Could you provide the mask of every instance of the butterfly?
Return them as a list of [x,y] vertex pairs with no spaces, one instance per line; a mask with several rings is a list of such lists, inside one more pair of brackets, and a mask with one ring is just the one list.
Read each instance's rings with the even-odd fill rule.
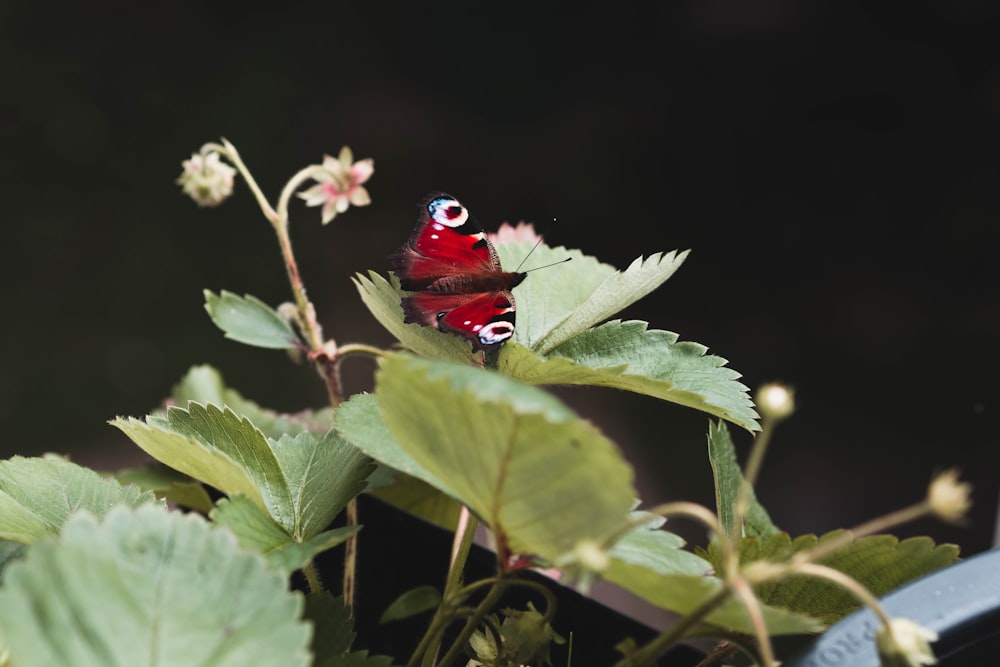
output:
[[418,221],[408,242],[388,257],[403,290],[416,292],[401,299],[406,323],[416,323],[461,336],[471,342],[474,351],[494,348],[513,336],[515,325],[515,301],[511,290],[525,279],[526,272],[505,272],[502,268],[495,248],[479,225],[459,201],[446,193],[432,193],[421,203]]

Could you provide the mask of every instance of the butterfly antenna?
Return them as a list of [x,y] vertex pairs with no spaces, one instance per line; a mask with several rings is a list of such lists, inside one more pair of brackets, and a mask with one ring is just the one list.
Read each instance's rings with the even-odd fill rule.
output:
[[546,265],[545,265],[532,268],[525,271],[525,273],[530,272],[549,267],[565,263],[573,259],[571,257],[567,257],[563,259]]
[[543,237],[539,237],[528,253],[524,256],[519,264],[515,270],[515,272],[520,272],[521,268],[525,262],[543,241]]
[[[523,266],[526,261],[530,256],[544,240],[544,237],[539,237],[528,253],[524,256],[515,270],[515,273],[520,273]],[[546,268],[570,261],[573,257],[566,257],[564,259],[545,265],[526,270],[525,273],[544,268]],[[553,223],[557,220],[553,217]]]

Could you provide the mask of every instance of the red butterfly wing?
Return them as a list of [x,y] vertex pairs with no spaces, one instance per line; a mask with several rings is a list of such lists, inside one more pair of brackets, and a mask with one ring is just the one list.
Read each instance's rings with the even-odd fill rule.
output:
[[515,315],[514,299],[510,290],[524,279],[526,274],[502,271],[495,249],[483,231],[460,203],[448,194],[432,194],[422,203],[420,217],[409,242],[389,257],[403,289],[418,292],[402,299],[406,322],[417,323],[462,336],[470,340],[475,351],[498,345],[513,335]]
[[469,215],[468,210],[452,197],[442,192],[427,197],[420,207],[420,217],[408,243],[390,256],[393,269],[400,280],[402,288],[408,290],[425,290],[439,279],[450,276],[477,275],[502,272],[495,250],[478,223]]
[[462,336],[470,340],[474,350],[485,349],[502,343],[513,335],[515,323],[515,303],[512,293],[507,291],[472,294],[443,294],[424,291],[403,299],[403,307],[406,314],[405,321],[418,323]]

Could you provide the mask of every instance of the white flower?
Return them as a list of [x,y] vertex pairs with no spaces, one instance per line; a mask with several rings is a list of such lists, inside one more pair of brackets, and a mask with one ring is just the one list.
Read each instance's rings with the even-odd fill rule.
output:
[[183,171],[177,181],[182,187],[183,192],[193,199],[200,206],[217,206],[230,196],[232,192],[236,170],[231,166],[222,162],[218,153],[213,151],[204,155],[197,153],[193,153],[191,159],[182,161]]
[[927,500],[931,509],[936,516],[944,521],[955,522],[961,519],[967,512],[971,506],[971,484],[959,481],[958,477],[959,473],[956,469],[949,469],[936,477],[929,486]]
[[363,206],[370,204],[371,200],[367,191],[362,185],[370,178],[374,170],[372,158],[353,162],[353,154],[349,147],[343,146],[337,159],[325,154],[319,170],[312,176],[318,184],[296,195],[306,202],[307,206],[322,206],[322,223],[326,224],[335,218],[337,214],[345,212],[350,205]]
[[776,383],[770,383],[761,386],[755,396],[756,405],[763,417],[779,420],[786,418],[792,414],[795,408],[794,397],[794,390],[784,385]]
[[876,632],[876,643],[883,667],[918,667],[938,663],[929,644],[939,638],[937,633],[907,618],[892,618],[889,627],[881,625]]

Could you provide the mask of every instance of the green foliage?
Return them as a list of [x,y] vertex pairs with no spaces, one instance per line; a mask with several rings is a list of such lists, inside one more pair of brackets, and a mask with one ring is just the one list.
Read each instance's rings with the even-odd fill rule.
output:
[[[613,444],[551,395],[491,371],[447,362],[434,362],[403,355],[386,356],[377,375],[376,397],[386,433],[370,409],[364,418],[355,413],[353,421],[338,415],[338,427],[345,437],[374,458],[417,477],[460,500],[479,516],[512,551],[554,558],[570,550],[582,539],[601,540],[622,526],[633,499],[632,471]],[[382,456],[385,449],[394,450],[387,456]]]
[[206,365],[193,366],[183,378],[172,389],[171,400],[174,404],[183,406],[192,401],[203,404],[213,404],[220,407],[227,407],[235,413],[251,421],[253,425],[269,438],[276,439],[286,434],[294,435],[306,431],[321,434],[326,433],[332,427],[332,408],[326,408],[316,411],[306,410],[292,414],[284,414],[264,408],[253,401],[245,398],[237,391],[226,386],[222,376],[216,369]]
[[171,407],[165,417],[152,415],[143,420],[120,418],[112,422],[148,453],[159,461],[231,496],[241,494],[268,513],[287,534],[297,540],[310,539],[328,525],[350,499],[362,490],[374,464],[331,431],[322,437],[303,430],[295,436],[284,435],[276,441],[267,438],[248,420],[230,410],[191,402],[187,409]]
[[7,644],[14,664],[85,667],[120,665],[242,667],[309,664],[309,627],[299,619],[303,605],[301,596],[287,592],[283,576],[268,571],[258,557],[240,550],[229,532],[215,529],[196,515],[185,516],[148,504],[135,510],[117,506],[101,521],[85,510],[70,517],[58,538],[33,545],[23,560],[10,566],[0,593],[0,632]]
[[294,538],[255,504],[241,494],[228,499],[221,499],[209,515],[216,524],[229,528],[237,537],[241,546],[246,549],[259,552],[265,557],[272,568],[287,575],[309,563],[315,556],[344,542],[356,533],[360,527],[356,526],[345,527],[317,533],[305,539]]
[[214,506],[212,499],[203,485],[180,473],[158,462],[154,462],[143,466],[121,470],[114,474],[114,478],[123,484],[132,484],[145,491],[152,491],[156,496],[175,506],[188,508],[207,515]]
[[[623,272],[578,251],[561,247],[553,248],[541,243],[531,254],[533,264],[541,266],[555,263],[571,257],[572,261],[545,269],[543,273],[533,274],[514,290],[518,305],[518,321],[514,341],[545,355],[589,328],[609,318],[653,291],[667,280],[682,264],[688,252],[657,253],[647,258],[638,258]],[[501,244],[497,250],[505,267],[518,264],[532,248],[530,243]]]
[[416,324],[403,323],[404,315],[401,304],[401,293],[398,280],[393,275],[391,283],[373,270],[367,277],[359,273],[352,279],[362,300],[376,320],[399,340],[408,349],[425,358],[450,360],[467,363],[474,363],[478,355],[472,352],[470,344],[465,339]]
[[305,618],[313,623],[314,629],[311,649],[314,657],[313,663],[314,667],[390,667],[392,659],[386,656],[369,656],[367,651],[350,651],[355,638],[351,613],[341,598],[323,592],[309,595],[306,599]]
[[218,296],[209,290],[204,290],[205,307],[213,322],[224,332],[227,338],[253,346],[275,349],[294,349],[298,347],[298,337],[287,321],[265,303],[250,295],[241,296],[223,290]]
[[[757,415],[737,372],[726,367],[726,359],[706,354],[704,345],[679,341],[676,333],[646,329],[646,323],[613,321],[593,328],[664,283],[684,261],[688,252],[660,254],[637,259],[623,272],[578,251],[541,245],[532,254],[533,261],[544,266],[570,257],[573,261],[546,268],[545,275],[532,276],[513,290],[519,306],[514,340],[501,348],[497,369],[531,384],[571,384],[601,386],[637,392],[708,412],[752,431],[758,429]],[[373,316],[408,348],[423,357],[469,362],[475,359],[467,340],[415,324],[404,324],[400,301],[402,294],[394,277],[391,283],[372,271],[368,277],[357,275],[354,283]],[[500,245],[498,251],[506,265],[525,255],[532,247],[525,243]]]
[[[668,280],[689,255],[685,250],[640,257],[622,271],[575,250],[537,245],[528,266],[554,265],[516,286],[517,324],[513,341],[480,355],[461,337],[403,321],[399,280],[372,272],[352,279],[365,306],[406,350],[387,354],[364,344],[339,345],[323,336],[291,255],[286,203],[306,182],[344,178],[354,159],[346,146],[340,156],[299,171],[275,208],[252,186],[281,243],[294,294],[293,315],[282,314],[253,296],[205,290],[205,310],[228,338],[259,347],[297,351],[316,366],[334,406],[287,415],[261,406],[226,386],[218,370],[195,365],[175,387],[166,407],[142,419],[118,418],[111,422],[156,461],[106,478],[56,457],[0,461],[0,661],[16,665],[311,665],[315,667],[390,667],[394,659],[354,649],[353,615],[344,600],[324,591],[316,556],[353,538],[362,526],[329,527],[339,513],[364,490],[441,526],[454,529],[463,505],[492,531],[498,553],[496,576],[467,584],[463,565],[475,531],[459,536],[443,591],[426,585],[401,594],[383,613],[383,623],[434,610],[429,629],[408,664],[452,663],[469,650],[487,665],[547,664],[551,644],[563,642],[549,623],[554,601],[547,589],[529,580],[513,581],[524,564],[554,565],[585,585],[599,577],[663,609],[692,615],[690,629],[756,634],[746,605],[733,594],[745,563],[767,560],[755,573],[775,576],[755,588],[769,635],[812,633],[856,607],[853,598],[825,581],[787,574],[780,564],[808,549],[839,545],[839,534],[791,539],[777,528],[752,493],[746,517],[737,508],[743,477],[727,424],[758,432],[760,418],[738,373],[703,346],[642,322],[609,319]],[[631,465],[601,432],[540,386],[581,385],[630,391],[693,408],[715,417],[707,437],[720,523],[738,544],[720,540],[693,554],[659,516],[638,511]],[[879,536],[855,540],[818,561],[852,576],[877,595],[957,559],[957,547]],[[380,356],[373,394],[357,394],[341,404],[340,361],[356,353]],[[507,588],[519,584],[546,598],[547,609],[497,609]],[[524,241],[497,247],[503,266],[518,266],[533,246]],[[621,643],[631,664],[654,664],[658,642],[642,647]],[[365,567],[401,567],[402,554],[364,554]],[[230,143],[208,147],[252,180]],[[288,591],[289,576],[300,568],[312,593],[306,598]],[[711,519],[710,510],[672,502],[660,510]],[[372,165],[366,161],[351,178],[367,179]],[[304,190],[311,206],[323,188]],[[188,515],[166,509],[166,504],[196,510]]]
[[693,342],[678,342],[677,335],[667,331],[647,330],[646,323],[613,321],[582,333],[556,349],[545,358],[516,343],[505,345],[499,356],[498,367],[504,373],[534,385],[549,384],[589,385],[628,390],[691,407],[728,420],[751,431],[758,429],[757,418],[745,385],[737,381],[738,373],[724,366],[726,359],[705,354],[706,348]]
[[113,479],[103,478],[93,471],[70,462],[60,457],[50,455],[43,458],[28,458],[17,456],[0,462],[0,539],[29,544],[45,536],[57,534],[70,515],[77,510],[86,510],[101,517],[116,505],[135,507],[156,501],[154,495],[132,486],[124,486]]
[[435,609],[442,601],[441,593],[436,587],[425,585],[408,590],[393,601],[380,617],[380,623],[387,623],[393,621],[405,619]]
[[[647,521],[624,536],[609,552],[610,566],[603,574],[604,579],[620,586],[656,606],[682,614],[691,613],[722,590],[724,582],[712,576],[713,564],[683,549],[684,541],[679,536],[661,529],[663,518],[649,517]],[[769,631],[773,634],[794,634],[818,631],[822,625],[807,616],[775,608],[765,608],[764,613]],[[708,616],[707,621],[740,632],[752,633],[752,625],[744,609],[734,601],[730,600]],[[634,518],[643,518],[643,514],[636,514]]]
[[[902,540],[890,535],[874,535],[856,540],[819,561],[856,579],[876,596],[881,596],[910,581],[957,561],[959,550],[955,545],[946,544],[936,545],[927,537],[916,537]],[[828,581],[802,576],[794,576],[765,584],[756,589],[758,595],[764,602],[810,615],[828,624],[832,623],[858,608],[858,601],[847,592]],[[840,536],[844,531],[834,531],[818,538],[814,535],[801,536],[793,540],[784,532],[761,538],[745,538],[740,545],[740,559],[743,564],[761,559],[784,560],[795,554]]]
[[[717,511],[721,524],[728,534],[734,534],[734,524],[736,520],[736,504],[744,478],[736,456],[735,448],[726,425],[722,421],[710,423],[708,439],[709,460],[713,471]],[[755,494],[751,491],[750,505],[743,523],[738,534],[753,536],[767,537],[779,533],[779,529],[774,525],[768,513],[757,500]]]

